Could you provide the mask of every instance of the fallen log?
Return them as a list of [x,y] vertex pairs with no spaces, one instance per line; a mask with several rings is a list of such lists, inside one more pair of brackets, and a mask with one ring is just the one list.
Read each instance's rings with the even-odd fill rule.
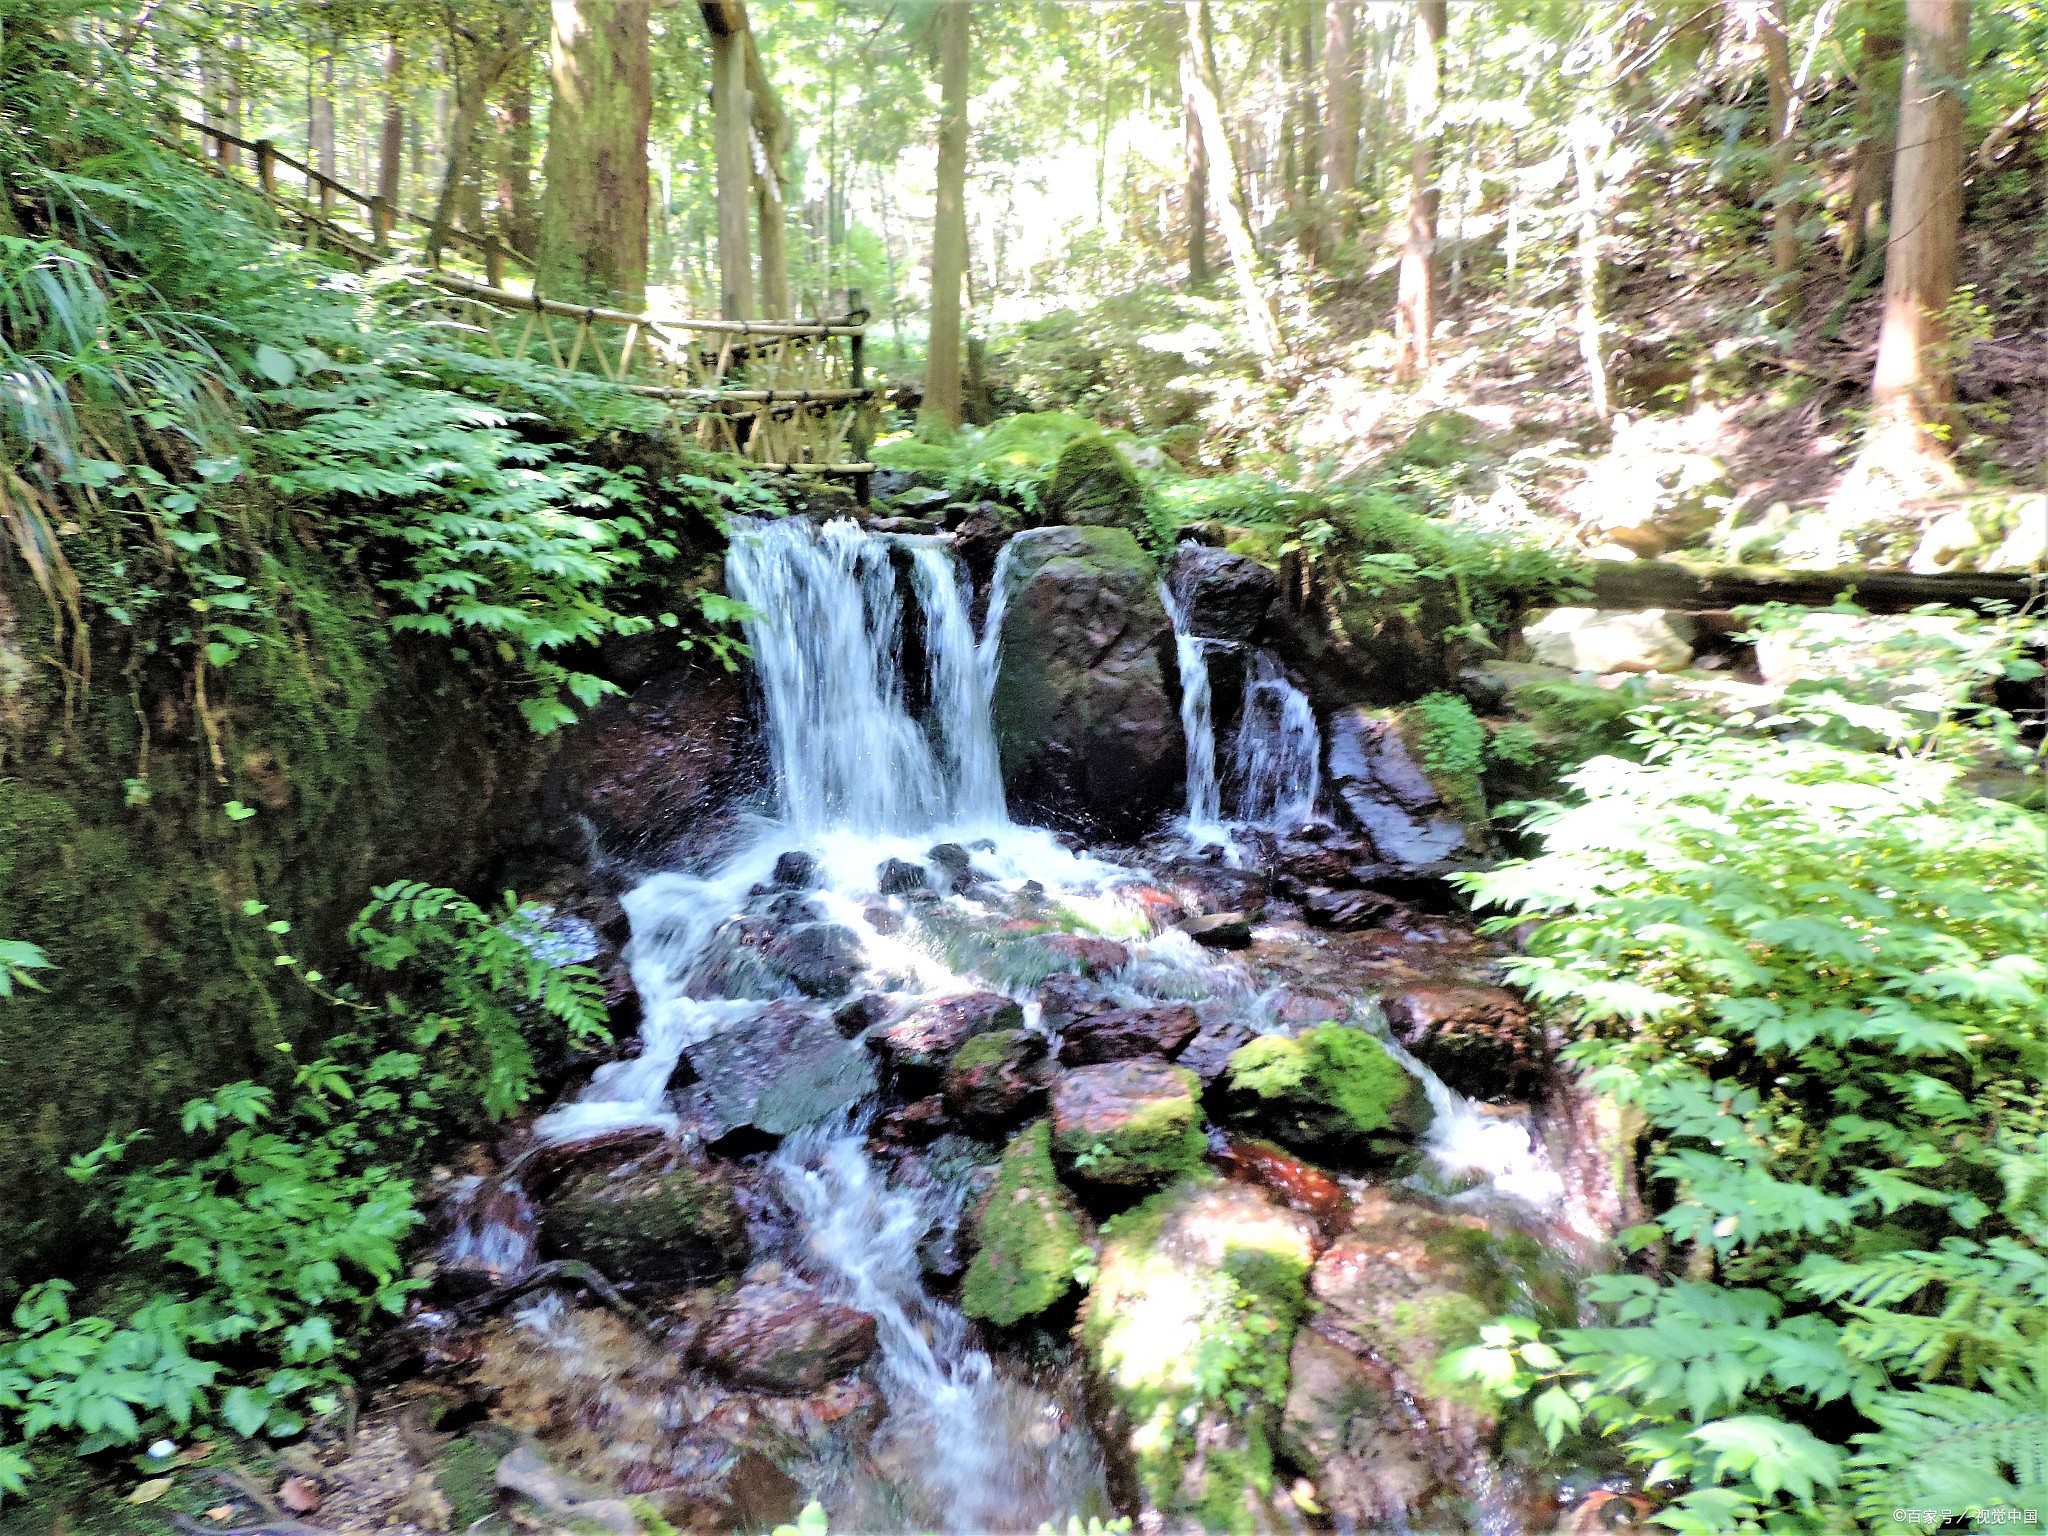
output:
[[2048,596],[2048,576],[2019,573],[1920,573],[1852,568],[1823,571],[1765,567],[1690,566],[1670,561],[1589,561],[1593,601],[1599,607],[1617,609],[1659,608],[1697,611],[1776,603],[1826,607],[1845,595],[1866,612],[1900,614],[1926,604],[1980,608],[1993,603],[2022,607],[2032,598]]

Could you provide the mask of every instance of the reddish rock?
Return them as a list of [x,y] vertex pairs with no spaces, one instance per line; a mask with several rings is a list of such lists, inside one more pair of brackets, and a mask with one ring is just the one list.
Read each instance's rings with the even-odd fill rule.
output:
[[1040,947],[1074,965],[1082,975],[1095,978],[1129,964],[1130,950],[1126,945],[1110,940],[1069,933],[1056,933],[1042,936],[1037,942]]
[[1053,976],[1040,986],[1037,996],[1044,1022],[1049,1028],[1064,1030],[1079,1020],[1112,1010],[1115,1005],[1098,986],[1081,976],[1062,974]]
[[1006,1130],[1037,1114],[1044,1104],[1050,1077],[1047,1040],[1041,1035],[1021,1029],[986,1031],[971,1038],[955,1055],[945,1071],[943,1091],[945,1105],[972,1129],[985,1133]]
[[1093,1184],[1120,1189],[1155,1187],[1199,1166],[1206,1150],[1198,1080],[1193,1073],[1152,1057],[1077,1068],[1059,1079],[1050,1095],[1054,1155],[1064,1171]]
[[874,1353],[877,1343],[875,1318],[827,1299],[812,1286],[790,1275],[749,1281],[723,1303],[695,1344],[696,1359],[740,1384],[784,1394],[809,1394],[858,1367]]
[[899,1069],[935,1073],[971,1036],[993,1030],[1018,1028],[1022,1022],[1022,1009],[1012,1000],[994,992],[977,992],[944,998],[920,1008],[903,1018],[878,1030],[870,1037]]
[[1200,1021],[1195,1009],[1182,1003],[1149,1007],[1111,1010],[1072,1021],[1062,1031],[1060,1058],[1065,1065],[1082,1066],[1146,1056],[1173,1057],[1198,1031]]
[[914,1147],[926,1147],[951,1128],[952,1118],[944,1099],[936,1093],[886,1111],[875,1122],[873,1136],[876,1141]]
[[1216,1161],[1230,1176],[1259,1185],[1278,1196],[1290,1209],[1311,1217],[1327,1230],[1333,1227],[1345,1209],[1346,1197],[1341,1186],[1330,1175],[1266,1140],[1232,1135]]
[[1537,1086],[1540,1063],[1538,1042],[1526,1005],[1514,994],[1499,987],[1419,987],[1390,998],[1384,1007],[1390,1025],[1400,1042],[1452,1087],[1472,1098],[1498,1101],[1527,1099]]
[[1302,900],[1304,915],[1311,924],[1322,927],[1352,931],[1391,925],[1399,918],[1408,914],[1408,909],[1398,900],[1381,892],[1369,890],[1319,890],[1309,891]]
[[1205,1086],[1217,1081],[1226,1070],[1230,1056],[1255,1037],[1251,1027],[1237,1021],[1213,1019],[1205,1022],[1176,1058],[1179,1065],[1194,1071]]

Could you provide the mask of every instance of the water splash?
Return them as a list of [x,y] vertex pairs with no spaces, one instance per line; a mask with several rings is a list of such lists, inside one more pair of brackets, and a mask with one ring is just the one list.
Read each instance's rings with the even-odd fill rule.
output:
[[1222,824],[1221,791],[1216,768],[1216,748],[1208,648],[1211,642],[1190,632],[1186,605],[1168,583],[1160,584],[1160,595],[1174,629],[1181,693],[1180,711],[1186,750],[1186,820],[1190,841],[1230,841],[1229,829]]
[[999,822],[1007,820],[1005,798],[989,713],[993,679],[978,653],[956,556],[942,543],[910,539],[913,582],[924,618],[930,690],[949,789],[951,814],[960,819]]
[[1278,658],[1264,649],[1255,654],[1253,679],[1248,686],[1234,746],[1234,776],[1238,789],[1237,817],[1246,822],[1278,831],[1293,831],[1312,818],[1320,788],[1320,734],[1310,701],[1288,678]]

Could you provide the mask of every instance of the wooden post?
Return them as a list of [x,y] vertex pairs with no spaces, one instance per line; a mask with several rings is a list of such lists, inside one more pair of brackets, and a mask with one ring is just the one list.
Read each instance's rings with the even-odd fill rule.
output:
[[395,212],[392,202],[380,193],[372,201],[372,218],[373,242],[380,251],[388,247],[395,223]]
[[318,177],[319,203],[321,214],[324,219],[331,219],[334,206],[334,184],[323,175]]
[[[849,441],[857,461],[865,462],[871,449],[871,436],[864,402],[856,398],[849,406],[854,413],[853,426]],[[849,338],[849,384],[855,391],[864,387],[864,359],[865,323],[863,319],[861,332]],[[855,488],[858,505],[864,508],[870,505],[870,474],[864,471],[855,474]],[[850,288],[847,294],[849,316],[862,311],[862,289]]]
[[495,234],[485,237],[485,258],[487,281],[492,288],[503,288],[505,261],[505,247]]

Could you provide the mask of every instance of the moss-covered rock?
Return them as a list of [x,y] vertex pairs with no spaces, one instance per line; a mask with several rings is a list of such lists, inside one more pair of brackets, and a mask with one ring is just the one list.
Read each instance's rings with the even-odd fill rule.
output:
[[1421,1083],[1407,1072],[1371,1033],[1347,1025],[1324,1023],[1295,1036],[1269,1035],[1253,1040],[1231,1055],[1225,1077],[1226,1103],[1233,1116],[1296,1150],[1338,1161],[1383,1160],[1394,1155],[1428,1127],[1433,1115]]
[[1006,1327],[1054,1307],[1071,1291],[1079,1259],[1087,1258],[1086,1231],[1077,1205],[1060,1184],[1051,1157],[1050,1125],[1042,1119],[1018,1134],[1007,1147],[995,1182],[978,1211],[974,1232],[975,1252],[962,1285],[961,1308],[969,1315]]
[[578,1177],[547,1203],[543,1230],[551,1246],[569,1257],[588,1262],[610,1278],[652,1284],[675,1284],[732,1274],[743,1267],[750,1253],[746,1225],[729,1180],[713,1170],[682,1163],[619,1170],[599,1169]]
[[1110,1222],[1078,1331],[1088,1370],[1090,1404],[1121,1504],[1198,1522],[1205,1531],[1249,1531],[1273,1524],[1265,1510],[1274,1488],[1273,1447],[1279,1408],[1288,1393],[1288,1347],[1306,1306],[1305,1280],[1313,1258],[1313,1224],[1247,1187],[1193,1175]]
[[1136,474],[1118,447],[1106,437],[1091,433],[1073,437],[1059,452],[1045,495],[1046,510],[1056,520],[1070,525],[1134,527],[1143,521],[1145,492]]
[[968,1128],[980,1134],[998,1133],[1043,1110],[1050,1073],[1047,1041],[1043,1035],[1021,1029],[999,1029],[974,1035],[954,1054],[945,1071],[942,1089],[947,1106]]
[[1052,1143],[1059,1165],[1078,1181],[1108,1189],[1141,1190],[1158,1186],[1199,1167],[1207,1149],[1197,1076],[1192,1071],[1150,1059],[1135,1059],[1079,1068],[1062,1076],[1052,1092]]

